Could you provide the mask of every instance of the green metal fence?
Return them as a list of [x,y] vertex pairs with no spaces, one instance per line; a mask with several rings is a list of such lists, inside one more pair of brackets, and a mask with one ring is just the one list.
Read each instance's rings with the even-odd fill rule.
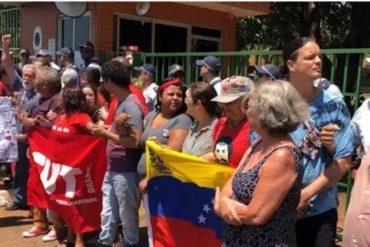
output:
[[20,47],[20,9],[18,8],[14,8],[10,9],[0,10],[0,34],[11,34],[12,36],[12,47]]
[[[213,55],[219,57],[221,62],[221,77],[224,78],[233,75],[242,75],[246,76],[254,71],[254,65],[269,64],[267,63],[275,64],[283,70],[283,66],[282,51],[242,51],[238,52],[177,53],[134,53],[134,65],[139,66],[145,63],[153,63],[156,67],[156,81],[160,81],[167,76],[168,70],[171,64],[176,63],[184,66],[186,73],[186,81],[189,85],[192,82],[200,80],[199,75],[199,69],[196,65],[196,60],[204,57],[208,55]],[[370,64],[365,58],[370,57],[370,48],[364,49],[327,49],[322,50],[323,58],[323,76],[334,82],[339,86],[352,113],[357,109],[361,102],[361,93],[370,93]],[[338,188],[346,193],[346,203],[345,208],[347,208],[349,201],[353,181],[349,172],[338,183]],[[103,61],[122,54],[114,52],[101,53]],[[342,240],[342,235],[338,231],[338,239]]]
[[[192,82],[200,80],[199,75],[199,69],[195,63],[197,59],[200,59],[208,55],[213,55],[219,57],[221,62],[221,77],[224,78],[233,75],[243,75],[245,76],[254,71],[254,65],[271,63],[283,68],[282,51],[242,51],[238,52],[217,52],[177,53],[134,53],[134,62],[136,66],[146,63],[153,63],[156,67],[156,81],[160,81],[167,76],[168,70],[171,64],[177,63],[185,67],[186,75],[186,81],[189,85]],[[370,76],[370,66],[364,66],[368,64],[365,60],[366,56],[370,53],[370,48],[364,49],[332,49],[322,50],[323,56],[323,76],[336,83],[341,89],[347,101],[351,106],[352,113],[359,106],[360,102],[361,86],[369,86]],[[107,52],[102,54],[101,59],[105,61],[113,57],[122,54],[115,52]]]
[[[16,52],[18,52],[20,47],[20,8],[13,8],[9,9],[4,9],[0,10],[0,35],[7,34],[11,34],[12,36],[11,51]],[[15,63],[17,60],[16,56],[13,56],[14,60]],[[1,38],[0,40],[0,45],[1,43]]]

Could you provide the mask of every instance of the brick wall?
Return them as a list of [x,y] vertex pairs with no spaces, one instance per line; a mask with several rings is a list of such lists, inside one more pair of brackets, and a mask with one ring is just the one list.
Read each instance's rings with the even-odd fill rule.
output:
[[[152,3],[149,12],[144,16],[145,18],[170,21],[172,22],[188,24],[205,27],[218,29],[221,30],[223,39],[221,42],[221,50],[226,51],[233,51],[235,48],[235,27],[236,19],[230,14],[193,7],[176,3]],[[135,10],[136,4],[131,2],[121,3],[114,3],[108,4],[99,2],[101,3],[96,3],[97,7],[101,11],[97,11],[95,17],[99,20],[97,30],[100,30],[99,35],[99,40],[97,40],[97,46],[99,50],[113,50],[113,36],[114,32],[113,21],[113,14],[120,14],[131,15],[137,18]]]
[[[21,47],[29,49],[33,54],[33,48],[32,44],[33,36],[33,32],[36,26],[39,25],[42,31],[42,48],[47,50],[48,46],[48,39],[55,39],[57,43],[57,32],[58,24],[57,22],[58,12],[54,4],[55,3],[30,3],[28,4],[23,4],[21,8]],[[57,44],[56,47],[57,50]]]
[[[188,24],[204,27],[219,29],[222,35],[221,46],[221,51],[233,51],[235,48],[235,28],[236,20],[231,14],[194,7],[177,3],[168,3],[152,2],[150,11],[143,17],[151,19],[164,20],[172,22]],[[95,44],[97,51],[108,51],[113,49],[114,35],[115,26],[114,25],[114,14],[122,14],[138,18],[135,11],[136,2],[113,2],[109,3],[97,2],[88,2],[88,8],[91,12],[91,41]],[[32,50],[32,41],[33,31],[36,25],[40,26],[42,30],[43,42],[42,47],[47,49],[47,43],[48,39],[55,38],[57,43],[58,12],[53,2],[49,3],[29,3],[22,5],[21,14],[21,46]]]

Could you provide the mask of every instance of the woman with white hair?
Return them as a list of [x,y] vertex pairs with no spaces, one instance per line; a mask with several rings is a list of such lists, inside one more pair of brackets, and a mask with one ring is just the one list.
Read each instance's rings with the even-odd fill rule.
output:
[[214,209],[217,214],[222,217],[225,223],[223,241],[223,246],[296,246],[295,225],[295,211],[299,202],[303,170],[300,153],[289,135],[299,124],[308,119],[309,113],[308,106],[291,84],[285,81],[277,80],[273,83],[266,81],[258,83],[254,92],[244,100],[243,108],[247,116],[250,128],[260,136],[245,153],[236,170],[220,193],[217,187],[215,199]]

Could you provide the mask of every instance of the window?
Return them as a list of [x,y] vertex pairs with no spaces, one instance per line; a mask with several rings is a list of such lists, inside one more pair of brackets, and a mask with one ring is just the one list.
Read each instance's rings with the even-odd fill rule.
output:
[[156,23],[155,26],[155,48],[154,52],[186,52],[187,50],[187,28],[177,26],[160,24]]
[[139,50],[145,52],[150,52],[151,50],[152,25],[153,24],[149,22],[132,20],[120,18],[119,21],[119,47],[122,51],[121,47],[126,46],[138,46]]
[[60,20],[60,43],[59,41],[60,46],[59,48],[67,46],[74,50],[78,50],[78,46],[85,41],[90,40],[90,14],[88,13],[78,18],[61,17]]
[[193,26],[192,28],[191,47],[191,51],[194,52],[210,52],[219,51],[220,48],[221,32],[220,30],[201,27]]
[[75,64],[79,67],[83,62],[79,50],[79,45],[85,41],[91,40],[90,33],[91,26],[90,25],[90,12],[86,12],[83,16],[77,18],[73,18],[62,16],[59,19],[58,47],[57,50],[63,47],[69,47],[75,51]]

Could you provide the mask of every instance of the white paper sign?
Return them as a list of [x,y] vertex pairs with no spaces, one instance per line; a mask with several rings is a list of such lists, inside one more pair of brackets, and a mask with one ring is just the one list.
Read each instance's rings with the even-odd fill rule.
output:
[[48,50],[50,53],[52,57],[53,61],[57,61],[55,60],[56,48],[56,43],[55,39],[48,39]]
[[17,133],[15,115],[12,105],[11,97],[0,97],[0,162],[6,162],[17,161],[18,159],[17,137]]

